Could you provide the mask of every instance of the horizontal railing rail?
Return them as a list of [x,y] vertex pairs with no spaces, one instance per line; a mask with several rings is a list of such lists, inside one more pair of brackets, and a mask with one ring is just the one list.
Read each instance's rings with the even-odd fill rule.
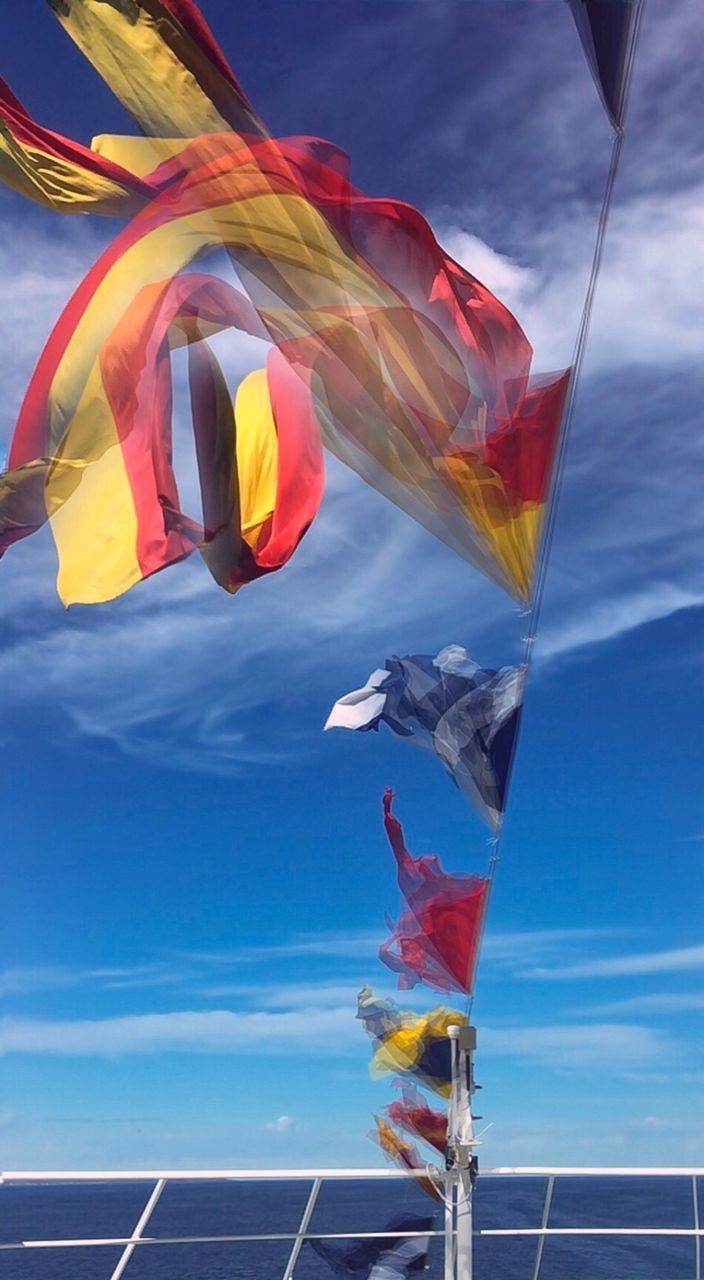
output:
[[[216,1180],[252,1181],[289,1179],[311,1181],[318,1177],[328,1180],[346,1179],[403,1179],[426,1176],[425,1170],[408,1171],[403,1169],[369,1168],[310,1168],[237,1169],[223,1168],[203,1170],[178,1169],[98,1170],[25,1170],[0,1172],[0,1183],[108,1181],[143,1181],[167,1179],[171,1181]],[[481,1177],[531,1176],[588,1177],[704,1177],[704,1166],[503,1166],[481,1167]]]

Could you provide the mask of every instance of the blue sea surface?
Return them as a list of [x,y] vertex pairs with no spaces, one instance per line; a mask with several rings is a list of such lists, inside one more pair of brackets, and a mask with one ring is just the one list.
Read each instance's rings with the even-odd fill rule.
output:
[[[168,1183],[144,1233],[153,1238],[233,1234],[288,1233],[297,1231],[313,1182],[212,1180]],[[141,1214],[153,1183],[92,1183],[9,1185],[0,1186],[0,1245],[43,1239],[100,1239],[129,1236]],[[693,1228],[693,1179],[683,1177],[568,1177],[556,1179],[548,1226]],[[540,1280],[696,1280],[696,1257],[693,1237],[547,1237],[540,1266]],[[147,1243],[136,1248],[124,1274],[128,1280],[282,1280],[291,1248],[291,1240],[179,1245]],[[411,1181],[354,1180],[323,1183],[309,1230],[313,1232],[382,1231],[400,1212],[427,1216],[432,1202]],[[79,1248],[0,1248],[0,1280],[109,1280],[123,1249],[88,1246]],[[540,1226],[547,1184],[545,1177],[479,1178],[475,1188],[474,1225],[477,1230]],[[538,1244],[537,1237],[479,1236],[475,1238],[475,1280],[532,1280]],[[330,1268],[304,1243],[295,1270],[296,1280],[332,1280]],[[442,1279],[442,1239],[431,1243],[427,1280]],[[436,1229],[442,1230],[442,1210],[438,1213]]]

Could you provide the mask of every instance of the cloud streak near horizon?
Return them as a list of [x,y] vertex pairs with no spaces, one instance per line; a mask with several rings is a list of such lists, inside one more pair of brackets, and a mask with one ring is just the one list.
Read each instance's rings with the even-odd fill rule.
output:
[[[314,1005],[285,1011],[184,1010],[108,1018],[51,1020],[6,1017],[0,1020],[0,1053],[111,1057],[116,1055],[170,1053],[236,1053],[249,1055],[328,1056],[335,1058],[366,1056],[366,1043],[347,1006],[323,1008]],[[481,1034],[486,1056],[532,1060],[555,1068],[602,1072],[601,1055],[608,1053],[611,1070],[628,1070],[663,1058],[670,1042],[661,1034],[646,1026],[630,1023],[599,1022],[587,1025],[484,1026]]]
[[649,976],[661,973],[697,971],[704,968],[704,944],[633,955],[623,955],[600,958],[572,965],[534,968],[527,971],[524,977],[559,981],[621,976]]
[[[15,966],[0,971],[0,995],[6,998],[73,987],[109,992],[138,991],[143,988],[173,986],[209,997],[225,994],[248,996],[272,1007],[301,1003],[305,996],[329,1003],[343,993],[353,1009],[359,988],[366,979],[363,973],[377,957],[382,932],[381,924],[377,930],[333,931],[296,935],[281,941],[209,951],[190,950],[156,957],[144,957],[131,964],[96,964],[88,968],[57,964]],[[560,957],[575,951],[583,951],[586,944],[629,934],[633,931],[594,927],[531,930],[508,932],[488,930],[483,943],[484,963],[499,972],[511,971],[519,964]],[[361,975],[355,984],[348,976],[327,974],[324,980],[301,979],[275,982],[266,974],[286,960],[314,964],[320,960],[358,965]],[[255,984],[250,975],[253,968],[260,971],[265,971]],[[410,998],[408,991],[399,996],[402,1002]]]

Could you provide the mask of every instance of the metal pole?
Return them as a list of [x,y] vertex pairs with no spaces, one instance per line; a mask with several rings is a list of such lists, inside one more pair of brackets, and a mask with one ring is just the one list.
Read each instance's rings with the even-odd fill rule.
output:
[[455,1235],[454,1212],[455,1190],[455,1174],[453,1169],[448,1169],[445,1178],[445,1226],[444,1249],[444,1280],[456,1280],[455,1273]]
[[460,1029],[458,1040],[459,1072],[459,1123],[457,1129],[457,1152],[460,1181],[457,1226],[457,1280],[472,1280],[473,1270],[473,1213],[472,1198],[476,1164],[474,1153],[475,1140],[472,1107],[472,1096],[474,1089],[472,1052],[476,1046],[476,1030],[468,1026]]
[[303,1213],[298,1232],[292,1247],[284,1272],[283,1280],[293,1280],[294,1269],[315,1208],[322,1181],[321,1177],[316,1177]]
[[456,1223],[457,1199],[459,1189],[457,1185],[456,1158],[457,1129],[459,1120],[459,1056],[458,1047],[459,1027],[452,1025],[448,1029],[450,1060],[450,1094],[448,1102],[448,1116],[445,1189],[445,1243],[444,1280],[457,1280],[457,1246]]
[[[452,1184],[454,1193],[451,1202],[454,1227],[452,1234],[452,1269],[448,1266],[447,1253],[445,1273],[446,1280],[452,1275],[453,1280],[472,1280],[473,1268],[472,1248],[473,1236],[472,1191],[476,1167],[474,1152],[475,1142],[471,1100],[474,1089],[472,1061],[472,1053],[476,1045],[476,1033],[473,1027],[450,1026],[448,1030],[451,1060],[451,1088],[448,1121],[448,1168],[454,1175]],[[446,1236],[447,1232],[447,1213],[446,1209]]]
[[532,1280],[539,1280],[539,1276],[542,1260],[546,1236],[545,1234],[548,1224],[555,1179],[552,1174],[548,1179],[541,1223],[541,1227],[537,1247]]
[[137,1244],[140,1240],[166,1184],[166,1178],[159,1178],[153,1189],[141,1216],[132,1233],[131,1241],[124,1250],[114,1270],[111,1275],[110,1280],[120,1280],[131,1258]]
[[457,1208],[457,1280],[472,1280],[473,1268],[473,1238],[472,1185],[469,1167],[460,1167],[459,1172],[458,1201]]

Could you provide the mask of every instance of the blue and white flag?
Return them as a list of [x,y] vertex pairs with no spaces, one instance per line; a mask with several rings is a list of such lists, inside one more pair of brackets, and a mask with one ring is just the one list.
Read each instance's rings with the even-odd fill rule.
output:
[[525,668],[481,669],[460,645],[448,645],[435,656],[414,655],[386,660],[385,668],[374,671],[364,687],[347,694],[335,703],[324,729],[339,727],[365,731],[376,730],[382,720],[397,734],[437,754],[456,783],[493,829],[497,829],[502,818],[522,703]]

